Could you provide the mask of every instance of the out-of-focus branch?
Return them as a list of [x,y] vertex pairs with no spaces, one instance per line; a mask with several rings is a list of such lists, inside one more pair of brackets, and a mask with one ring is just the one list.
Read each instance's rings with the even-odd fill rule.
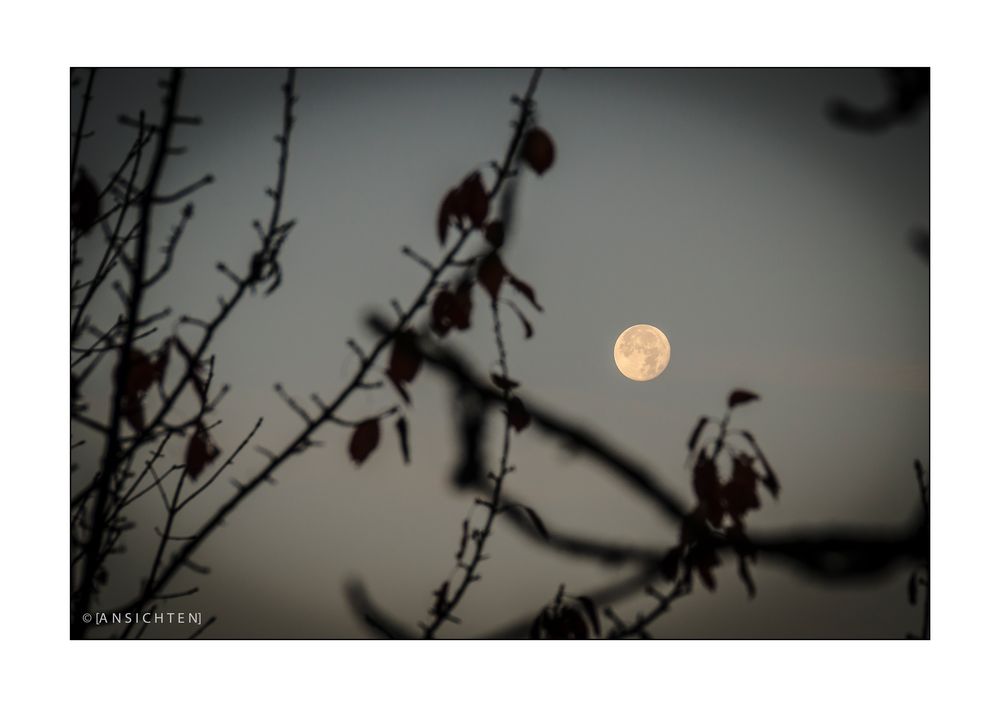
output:
[[[765,532],[748,536],[760,557],[783,563],[811,575],[831,580],[849,580],[869,577],[890,568],[899,561],[920,557],[926,553],[926,525],[922,518],[917,518],[898,529],[882,530],[829,527],[806,530]],[[580,425],[525,399],[522,400],[535,428],[567,443],[570,448],[590,456],[656,506],[668,520],[679,523],[685,516],[685,504],[672,492],[655,481],[655,474]],[[418,343],[424,361],[459,385],[473,391],[495,405],[504,405],[500,391],[471,372],[470,366],[453,350],[420,339]],[[571,554],[611,561],[643,561],[649,558],[649,550],[607,543],[566,534],[550,528],[547,546]],[[504,515],[529,538],[541,542],[528,522],[514,514]],[[389,325],[380,316],[370,316],[367,323],[376,332],[384,332]],[[501,504],[517,504],[516,500],[505,496]],[[720,548],[728,546],[723,539]]]
[[[565,442],[570,449],[580,451],[600,461],[644,497],[652,501],[667,519],[680,522],[685,514],[685,504],[676,494],[659,483],[651,472],[594,433],[536,404],[525,402],[525,406],[532,419],[532,425],[538,429]],[[443,347],[432,348],[422,341],[421,352],[425,360],[433,367],[451,378],[455,383],[475,392],[494,405],[504,405],[504,398],[502,393],[473,374],[469,366],[454,352]],[[385,320],[376,314],[367,318],[368,326],[381,335],[391,327]]]

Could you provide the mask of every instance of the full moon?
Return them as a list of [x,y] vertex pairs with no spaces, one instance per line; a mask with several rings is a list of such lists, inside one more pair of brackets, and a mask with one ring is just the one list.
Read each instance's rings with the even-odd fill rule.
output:
[[671,346],[665,334],[656,327],[646,324],[636,324],[624,330],[619,336],[614,347],[614,360],[620,372],[627,378],[637,381],[649,381],[660,375],[668,365],[671,353]]

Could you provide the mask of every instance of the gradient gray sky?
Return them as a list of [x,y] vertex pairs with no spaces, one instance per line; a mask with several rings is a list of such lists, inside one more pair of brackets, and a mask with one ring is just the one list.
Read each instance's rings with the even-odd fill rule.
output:
[[[754,431],[783,481],[783,494],[750,518],[751,530],[830,524],[898,525],[919,503],[910,463],[929,454],[929,269],[908,247],[907,232],[928,222],[929,164],[928,118],[875,137],[842,131],[824,119],[824,103],[834,95],[877,103],[883,86],[872,70],[547,70],[538,89],[539,121],[557,142],[556,164],[546,175],[522,180],[516,230],[504,257],[511,270],[534,285],[546,312],[535,318],[536,336],[523,342],[513,316],[507,326],[511,371],[528,395],[589,424],[659,471],[661,481],[692,499],[683,443],[699,414],[719,414],[731,387],[752,388],[763,400],[738,412],[738,424]],[[256,442],[277,449],[298,430],[298,419],[272,392],[276,380],[302,400],[314,391],[329,398],[354,371],[346,337],[367,341],[360,315],[394,296],[407,303],[423,282],[424,271],[398,253],[404,243],[434,257],[436,209],[444,192],[470,170],[502,155],[514,113],[509,96],[524,89],[529,70],[302,70],[285,211],[298,222],[283,252],[284,284],[274,296],[245,302],[219,335],[215,349],[219,379],[233,385],[214,435],[224,451],[234,448],[261,414],[266,422]],[[213,568],[200,593],[177,607],[219,615],[215,637],[340,637],[368,635],[343,599],[344,581],[361,577],[382,606],[411,623],[424,618],[433,590],[451,569],[462,520],[472,500],[446,484],[456,452],[449,390],[438,377],[423,372],[413,388],[412,466],[404,467],[391,436],[360,470],[348,462],[343,429],[324,430],[326,446],[294,460],[280,471],[278,484],[255,493],[196,557]],[[186,76],[182,110],[203,116],[204,126],[179,133],[190,153],[171,162],[164,181],[178,187],[209,171],[217,180],[196,198],[195,220],[178,253],[172,278],[148,301],[148,312],[168,302],[176,312],[208,317],[230,285],[214,268],[219,259],[241,268],[256,240],[249,222],[268,213],[263,188],[274,180],[282,71],[192,70]],[[759,596],[749,602],[730,562],[714,595],[698,590],[655,626],[662,637],[900,637],[919,627],[920,612],[906,604],[906,567],[874,584],[830,588],[761,562],[755,569]],[[589,463],[528,432],[515,438],[510,492],[523,497],[553,526],[667,547],[677,536],[653,509]],[[465,623],[446,635],[473,635],[545,604],[560,583],[581,592],[613,576],[601,567],[552,555],[502,525],[490,542],[491,560],[459,611]],[[156,70],[107,70],[98,73],[91,125],[98,133],[84,145],[81,162],[101,179],[113,170],[132,137],[115,116],[157,109]],[[666,373],[648,384],[628,381],[614,367],[611,348],[620,331],[640,321],[656,325],[670,337],[673,355]],[[472,328],[457,341],[486,369],[496,358],[479,293]],[[385,390],[358,393],[349,411],[363,416],[393,399]],[[223,481],[203,495],[183,533],[232,489]],[[234,473],[244,477],[260,467],[261,458],[245,452]],[[151,495],[141,512],[154,524],[159,502]],[[164,208],[157,225],[162,236],[177,217]],[[620,607],[624,615],[649,603],[641,598]],[[142,556],[149,539],[134,539],[132,549]]]

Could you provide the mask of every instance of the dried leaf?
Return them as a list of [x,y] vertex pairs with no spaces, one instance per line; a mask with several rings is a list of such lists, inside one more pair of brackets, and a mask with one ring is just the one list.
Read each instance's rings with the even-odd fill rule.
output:
[[442,289],[437,293],[432,304],[431,311],[431,329],[439,336],[444,337],[454,325],[452,318],[456,305],[456,295],[446,289]]
[[371,418],[360,423],[356,426],[349,444],[349,453],[352,460],[359,465],[363,462],[378,445],[380,436],[379,418]]
[[510,284],[526,298],[527,298],[536,310],[540,312],[544,311],[542,307],[537,301],[535,292],[532,286],[525,282],[508,273],[507,273]]
[[702,452],[699,456],[693,471],[693,486],[700,505],[705,512],[707,520],[713,525],[717,527],[721,526],[724,510],[722,502],[722,488],[715,463]]
[[123,397],[122,409],[125,419],[136,432],[141,432],[144,427],[144,412],[141,397],[137,394],[129,395],[127,392]]
[[459,198],[461,211],[464,216],[468,217],[472,225],[476,227],[481,227],[485,221],[488,211],[489,204],[487,195],[479,172],[474,172],[465,179],[461,185]]
[[142,396],[159,378],[159,369],[144,352],[134,348],[129,351],[129,367],[125,390],[125,396]]
[[689,551],[688,558],[689,566],[696,570],[706,588],[710,591],[715,591],[716,583],[712,570],[721,563],[713,543],[700,540],[693,545]]
[[390,382],[403,400],[407,405],[411,405],[411,399],[403,384],[397,381],[393,378],[391,376],[387,376]]
[[398,332],[395,338],[387,375],[396,383],[412,382],[420,368],[422,357],[417,342],[416,334],[411,330]]
[[440,290],[432,303],[431,314],[431,328],[439,336],[443,337],[453,328],[464,330],[468,329],[471,323],[471,310],[472,306],[471,293],[472,285],[471,281],[463,281],[455,292],[445,289]]
[[728,400],[728,405],[730,408],[747,403],[758,400],[759,396],[753,392],[741,389],[734,389],[730,394]]
[[200,475],[206,465],[215,459],[220,452],[214,445],[204,425],[199,421],[193,434],[188,444],[185,460],[187,474],[194,480]]
[[545,130],[536,127],[531,129],[525,134],[522,145],[521,158],[539,175],[543,174],[554,164],[555,152],[554,143],[549,135]]
[[489,294],[492,300],[496,301],[502,283],[507,271],[498,254],[494,252],[486,256],[481,263],[478,269],[477,278],[479,282]]
[[497,220],[486,224],[483,233],[486,241],[495,248],[499,248],[503,246],[505,239],[505,227],[502,221]]
[[401,452],[405,465],[410,463],[410,454],[408,436],[408,424],[406,418],[400,415],[397,419],[395,426],[398,434]]
[[700,417],[689,438],[687,444],[689,451],[693,451],[695,448],[702,432],[708,421],[707,417],[703,416]]
[[459,214],[460,204],[460,194],[459,189],[452,189],[446,195],[442,201],[439,210],[437,227],[439,242],[442,246],[446,243],[448,228],[453,217],[457,218]]
[[509,300],[505,300],[518,317],[524,328],[525,335],[525,339],[528,339],[532,338],[534,331],[533,327],[531,323],[524,314],[514,303]]
[[754,450],[756,456],[764,468],[765,473],[762,482],[771,494],[773,498],[777,499],[780,491],[780,484],[773,470],[766,457],[760,448],[753,435],[748,431],[743,431],[743,435],[750,443]]
[[747,455],[741,454],[733,458],[732,476],[722,489],[722,496],[725,503],[726,509],[735,522],[741,522],[743,516],[750,510],[761,507],[756,487],[758,479],[757,473],[753,468],[753,459]]
[[530,424],[530,416],[522,401],[517,396],[513,396],[508,400],[507,407],[507,415],[509,423],[514,427],[515,431],[520,432]]
[[469,329],[471,322],[471,318],[472,300],[471,296],[473,285],[472,280],[463,280],[456,289],[453,309],[451,313],[451,318],[455,328],[462,331]]

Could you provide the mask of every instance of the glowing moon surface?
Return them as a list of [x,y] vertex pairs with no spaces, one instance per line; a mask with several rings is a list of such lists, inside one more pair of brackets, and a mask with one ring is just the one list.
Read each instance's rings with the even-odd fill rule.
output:
[[671,353],[671,346],[665,334],[656,327],[645,324],[637,324],[626,329],[619,336],[614,347],[614,360],[620,372],[627,378],[637,381],[649,381],[660,375],[668,365]]

